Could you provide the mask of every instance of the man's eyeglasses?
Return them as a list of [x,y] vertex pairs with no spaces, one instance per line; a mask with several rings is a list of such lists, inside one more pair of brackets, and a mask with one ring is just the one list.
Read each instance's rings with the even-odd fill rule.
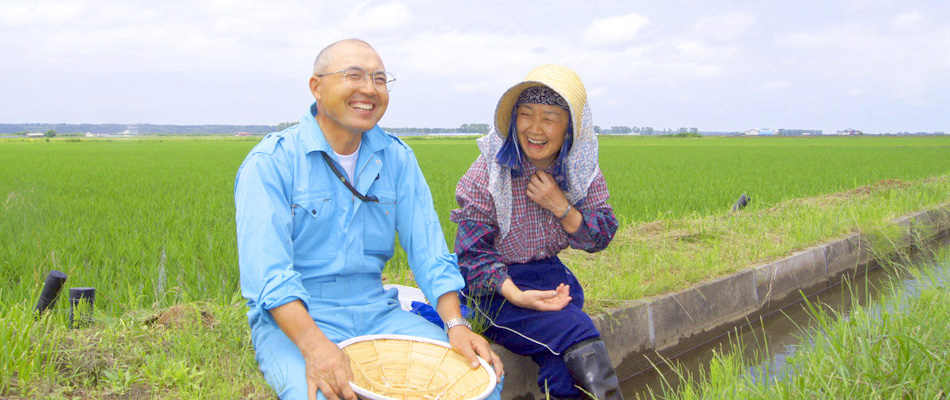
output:
[[319,74],[314,75],[320,77],[337,74],[342,74],[344,84],[348,87],[353,88],[359,88],[363,86],[367,78],[371,77],[375,88],[379,92],[391,92],[393,82],[396,80],[392,73],[384,71],[378,71],[370,73],[363,68],[356,66],[351,66],[343,70],[329,73]]

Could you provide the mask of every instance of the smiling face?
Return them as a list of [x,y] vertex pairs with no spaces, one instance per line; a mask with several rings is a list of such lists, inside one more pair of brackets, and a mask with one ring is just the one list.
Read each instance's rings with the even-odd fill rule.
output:
[[318,114],[316,118],[325,135],[337,136],[347,134],[358,135],[373,128],[384,114],[389,102],[389,92],[377,92],[371,79],[366,79],[359,88],[351,88],[344,84],[342,73],[332,74],[353,66],[360,67],[371,73],[385,70],[382,60],[373,48],[360,42],[351,41],[336,44],[332,49],[331,61],[320,74],[331,74],[322,77],[312,76],[310,80],[310,87],[317,104]]
[[517,134],[520,146],[527,159],[540,169],[544,169],[548,167],[555,161],[564,142],[569,120],[569,112],[560,107],[538,104],[522,104],[517,108],[516,119]]

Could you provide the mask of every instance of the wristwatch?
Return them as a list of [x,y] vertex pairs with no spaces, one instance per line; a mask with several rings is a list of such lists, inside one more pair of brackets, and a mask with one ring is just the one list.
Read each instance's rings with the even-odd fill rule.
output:
[[569,204],[566,208],[562,215],[558,216],[557,218],[560,220],[562,220],[568,216],[572,208],[572,205]]
[[471,330],[472,330],[472,326],[466,319],[462,318],[455,318],[445,322],[445,332],[452,328],[456,326],[464,326]]

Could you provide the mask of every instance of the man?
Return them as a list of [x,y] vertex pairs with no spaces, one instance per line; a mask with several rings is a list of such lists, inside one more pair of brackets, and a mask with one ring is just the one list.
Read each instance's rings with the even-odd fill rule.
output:
[[[472,332],[460,313],[457,291],[464,286],[455,256],[448,251],[428,188],[410,147],[376,126],[388,105],[393,76],[386,72],[381,58],[370,45],[360,40],[351,39],[333,43],[318,54],[309,83],[315,101],[298,125],[279,133],[269,134],[250,152],[238,172],[235,184],[236,221],[242,293],[248,300],[248,316],[257,360],[266,379],[282,399],[357,399],[347,382],[353,379],[348,360],[335,343],[356,336],[372,334],[405,334],[447,341],[477,367],[476,354],[490,362],[500,378],[503,366],[484,338]],[[446,324],[447,333],[419,316],[401,310],[394,290],[383,290],[380,273],[393,254],[396,231],[418,284]]]

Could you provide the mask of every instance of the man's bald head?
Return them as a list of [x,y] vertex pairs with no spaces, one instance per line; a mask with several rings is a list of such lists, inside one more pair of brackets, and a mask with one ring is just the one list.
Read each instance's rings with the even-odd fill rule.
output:
[[333,50],[340,45],[362,45],[374,50],[372,46],[366,42],[360,39],[353,38],[351,39],[346,39],[335,42],[327,46],[319,52],[314,62],[314,68],[313,70],[314,74],[320,74],[327,73],[326,69],[332,62],[333,54]]

